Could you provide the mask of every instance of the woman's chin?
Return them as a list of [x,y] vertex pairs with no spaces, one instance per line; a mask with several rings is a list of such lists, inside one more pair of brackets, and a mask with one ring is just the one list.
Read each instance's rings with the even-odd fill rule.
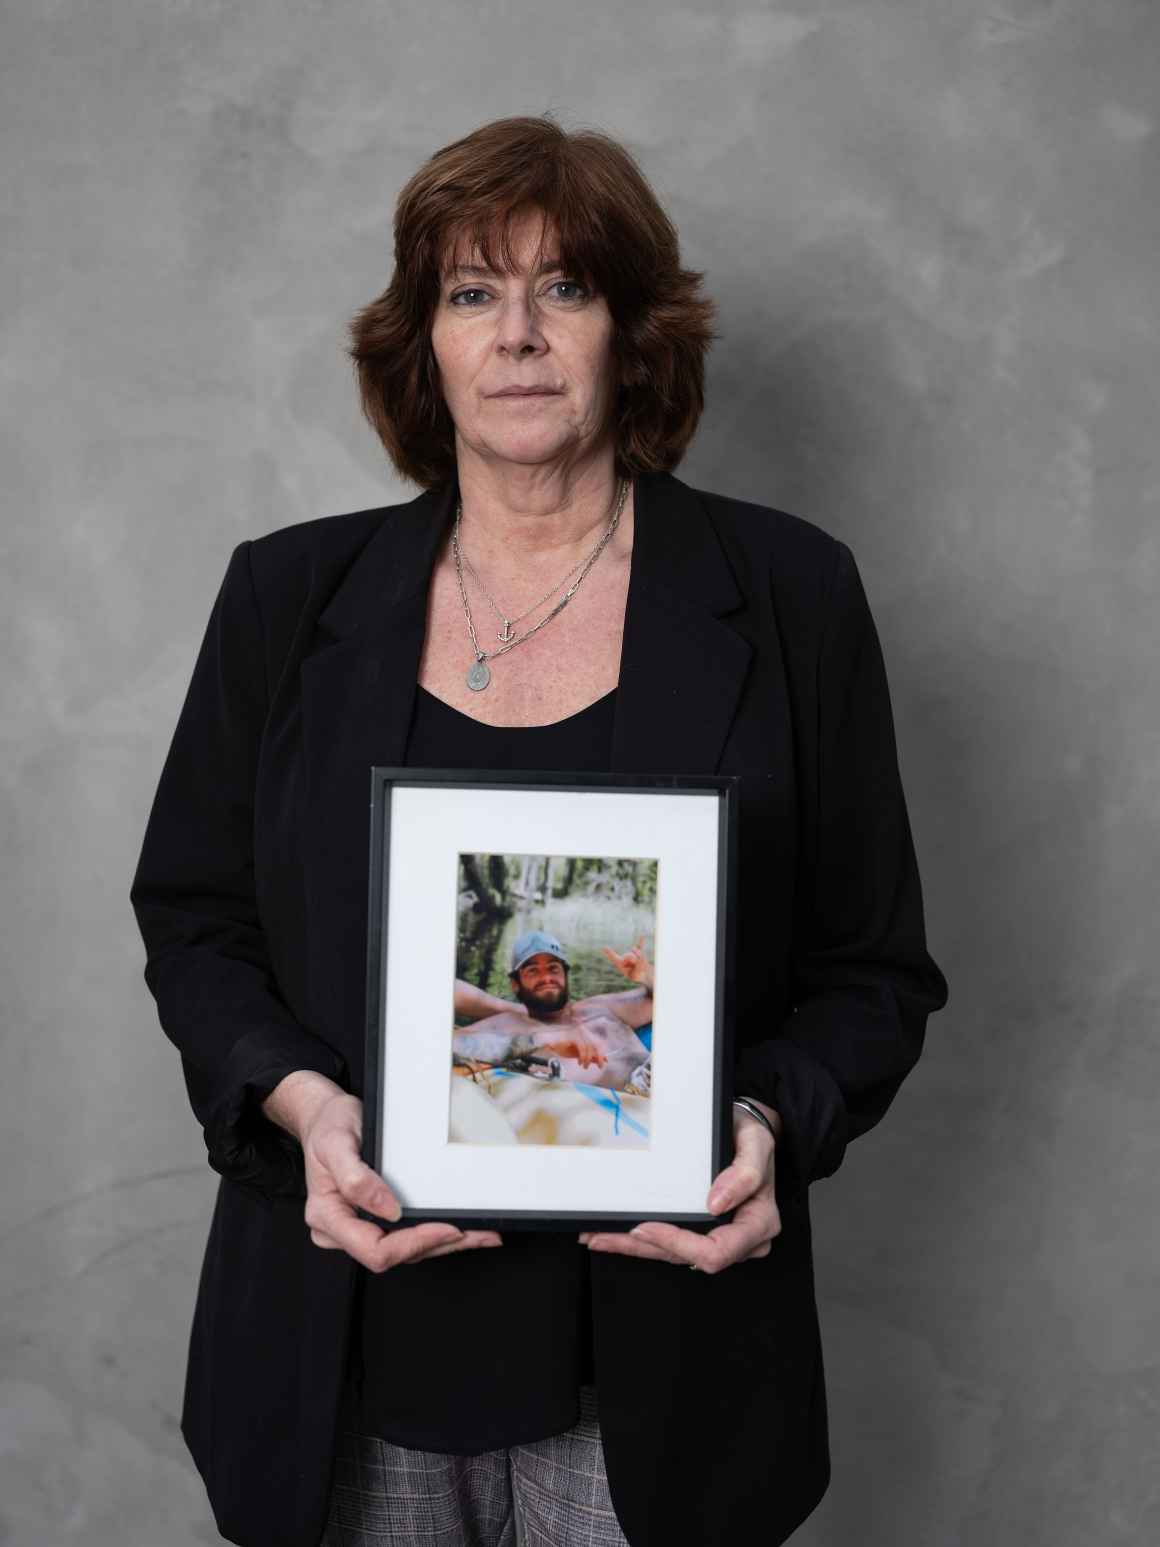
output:
[[570,436],[538,436],[529,434],[490,440],[482,450],[486,460],[528,467],[573,461],[581,447],[578,438]]

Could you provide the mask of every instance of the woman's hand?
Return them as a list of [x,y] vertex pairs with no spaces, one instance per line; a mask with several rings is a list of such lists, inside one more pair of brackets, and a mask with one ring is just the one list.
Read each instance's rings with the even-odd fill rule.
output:
[[375,1274],[406,1263],[478,1247],[499,1247],[502,1238],[494,1231],[462,1231],[450,1224],[426,1223],[389,1232],[355,1214],[358,1207],[394,1222],[401,1217],[401,1207],[385,1181],[361,1159],[362,1102],[325,1077],[308,1071],[297,1071],[285,1078],[262,1104],[266,1114],[298,1138],[303,1151],[308,1194],[304,1218],[315,1246],[342,1250]]
[[[735,1207],[733,1220],[703,1235],[663,1222],[645,1222],[626,1233],[582,1233],[578,1239],[592,1250],[654,1259],[715,1273],[737,1262],[764,1257],[770,1253],[771,1242],[781,1231],[780,1215],[774,1197],[774,1141],[762,1123],[739,1108],[734,1108],[735,1159],[713,1182],[708,1197],[708,1210],[717,1215]],[[781,1129],[780,1114],[760,1103],[778,1133]]]

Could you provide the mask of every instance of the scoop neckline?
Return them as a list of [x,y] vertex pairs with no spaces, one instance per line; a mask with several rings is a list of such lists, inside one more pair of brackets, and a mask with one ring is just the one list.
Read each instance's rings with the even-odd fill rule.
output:
[[421,685],[417,684],[418,692],[450,714],[468,722],[482,730],[508,733],[551,730],[567,725],[581,718],[614,698],[617,692],[617,687],[568,716],[559,720],[527,726],[507,725],[493,725],[466,714]]

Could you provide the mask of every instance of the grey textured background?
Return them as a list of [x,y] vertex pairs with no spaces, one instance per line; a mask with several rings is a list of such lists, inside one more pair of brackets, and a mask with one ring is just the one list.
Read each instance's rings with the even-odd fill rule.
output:
[[619,135],[640,158],[722,309],[705,421],[682,477],[807,516],[849,542],[859,558],[886,651],[934,953],[952,981],[952,1001],[888,1119],[814,1195],[819,1292],[832,1411],[834,1483],[797,1540],[805,1547],[1075,1547],[1160,1541],[1156,890],[1160,731],[1156,692],[1160,193],[1156,126],[1160,20],[1151,0],[880,0],[776,6],[421,4],[10,0],[0,42],[4,703],[4,856],[0,1539],[9,1547],[182,1547],[219,1539],[176,1428],[188,1321],[213,1188],[172,1050],[157,1028],[126,894],[149,802],[214,593],[234,542],[293,521],[405,498],[359,415],[342,345],[346,317],[387,282],[394,196],[422,157],[491,117],[545,110]]

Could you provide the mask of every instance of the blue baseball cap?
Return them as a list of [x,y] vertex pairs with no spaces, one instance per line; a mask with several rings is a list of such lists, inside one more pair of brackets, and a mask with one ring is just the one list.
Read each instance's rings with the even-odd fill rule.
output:
[[559,941],[554,937],[542,931],[534,930],[520,935],[513,944],[509,972],[514,975],[532,956],[543,953],[552,955],[559,959],[565,966],[570,967],[570,963]]

